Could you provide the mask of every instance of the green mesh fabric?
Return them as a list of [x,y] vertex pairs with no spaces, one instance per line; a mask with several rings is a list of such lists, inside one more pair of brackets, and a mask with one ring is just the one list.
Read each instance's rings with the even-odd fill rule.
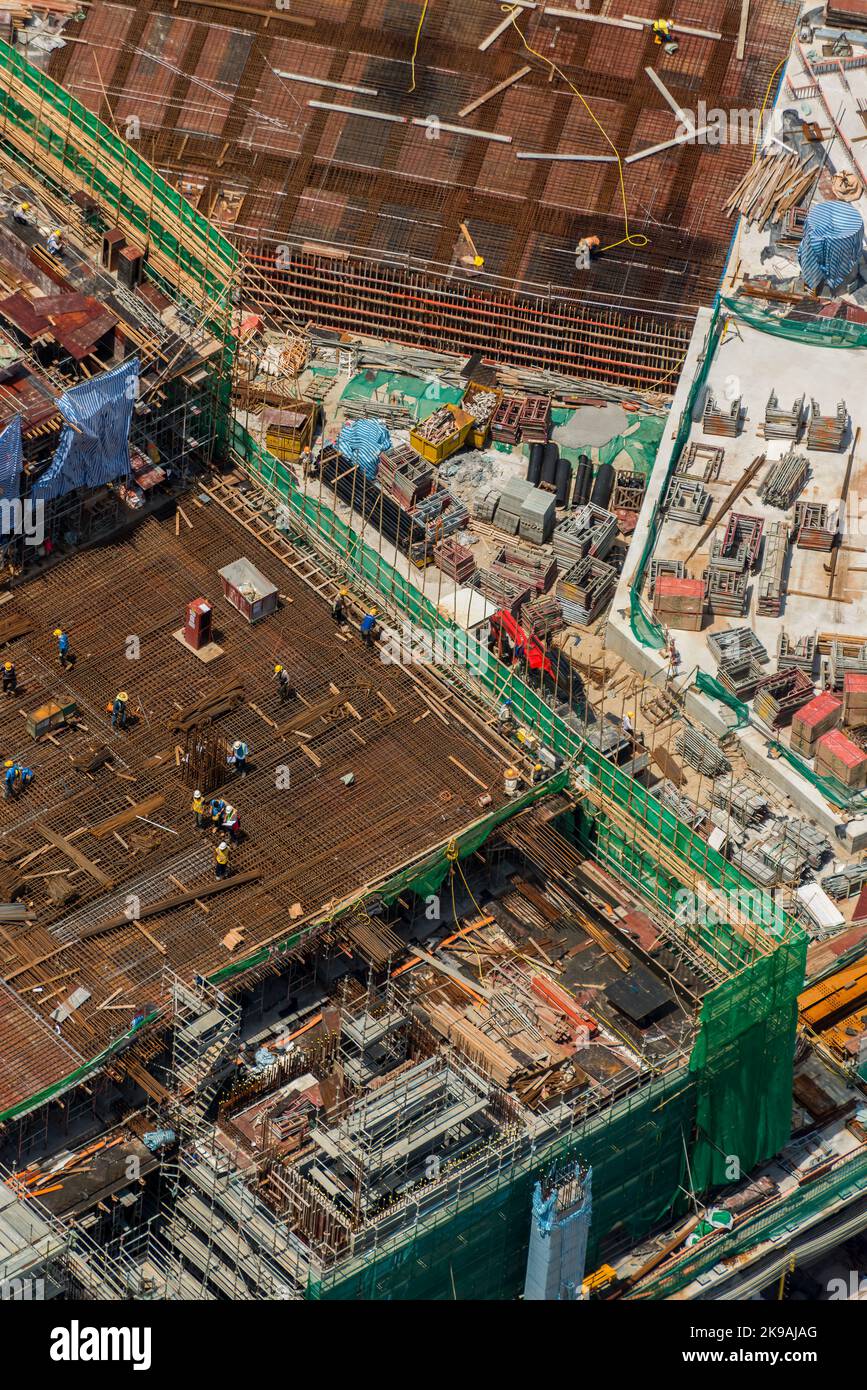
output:
[[867,795],[860,791],[853,791],[840,781],[832,776],[822,776],[812,770],[800,756],[788,747],[775,740],[770,745],[771,749],[796,770],[801,776],[818,790],[831,803],[854,812],[867,806]]
[[736,714],[737,722],[733,727],[738,728],[745,727],[749,722],[749,710],[747,705],[739,700],[733,695],[716,679],[703,671],[698,671],[695,677],[694,684],[703,693],[724,704]]
[[755,302],[741,297],[721,299],[726,310],[758,331],[804,344],[825,348],[862,348],[867,346],[867,326],[838,318],[815,318],[809,319],[795,318],[782,312],[760,308]]

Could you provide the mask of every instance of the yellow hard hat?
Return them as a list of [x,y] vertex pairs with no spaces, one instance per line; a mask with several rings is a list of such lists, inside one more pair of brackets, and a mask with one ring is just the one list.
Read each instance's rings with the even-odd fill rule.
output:
[[4,669],[9,670],[13,670],[13,663],[10,661],[6,661],[4,665]]
[[55,228],[53,234],[54,236],[58,237],[62,237],[63,233],[63,229],[59,228]]
[[378,616],[378,610],[374,607],[370,607],[369,612],[370,616]]
[[119,691],[116,698],[123,702],[127,702],[129,698],[127,692],[123,691]]
[[635,717],[634,712],[630,711],[627,712],[627,717],[631,719]]
[[13,766],[13,760],[7,759],[4,764],[5,768],[9,768]]
[[284,668],[279,664],[274,665],[274,674],[278,674],[282,672]]
[[32,205],[28,202],[24,201],[21,205],[22,210],[29,211]]
[[344,586],[340,590],[340,596],[344,596],[348,595],[348,588]]
[[62,628],[56,628],[52,634],[56,637],[60,637],[62,634]]

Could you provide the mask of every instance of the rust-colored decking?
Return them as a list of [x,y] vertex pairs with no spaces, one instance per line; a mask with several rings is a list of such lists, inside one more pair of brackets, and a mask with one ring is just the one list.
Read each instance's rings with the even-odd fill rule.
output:
[[16,1106],[74,1072],[84,1059],[65,1037],[57,1035],[54,1024],[43,1018],[36,1008],[41,994],[30,991],[22,997],[18,997],[11,986],[0,982],[0,1113]]
[[[413,91],[410,59],[422,6],[404,0],[297,0],[283,9],[266,0],[252,3],[146,0],[94,5],[67,32],[78,39],[50,57],[48,72],[120,130],[206,214],[226,218],[222,226],[269,270],[289,266],[279,285],[299,319],[428,345],[496,348],[502,359],[639,383],[671,383],[695,306],[713,298],[734,228],[721,206],[749,164],[757,118],[796,18],[785,0],[752,0],[744,61],[736,58],[740,0],[691,0],[683,22],[723,34],[721,41],[683,35],[676,56],[663,55],[649,33],[528,8],[518,20],[531,48],[557,64],[593,112],[509,28],[483,53],[478,46],[503,17],[493,0],[430,0],[420,36]],[[624,167],[630,234],[640,240],[627,245],[617,163],[518,160],[517,151],[611,156],[595,115],[623,158],[674,138],[680,128],[675,112],[644,70],[657,72],[674,102],[698,116],[699,104],[740,114],[735,141],[679,145]],[[347,281],[346,303],[328,293],[340,269],[290,260],[324,244],[387,267],[394,283],[384,287],[386,313],[365,323],[365,311],[377,308],[376,287]],[[529,326],[501,300],[516,291],[552,317],[550,334],[536,334],[529,362],[521,351]],[[486,266],[470,283],[480,303],[466,303],[460,223],[467,222]],[[611,248],[589,269],[575,270],[575,243],[591,233]],[[460,111],[527,65],[530,71],[461,118]],[[637,330],[632,314],[664,340],[637,335],[631,372],[626,349]],[[511,138],[511,143],[447,131],[449,124]],[[620,19],[624,7],[594,0],[592,9]],[[389,121],[327,109],[336,106],[374,111]],[[457,295],[458,324],[449,317],[450,295]],[[432,290],[427,273],[445,277]]]
[[[164,965],[188,981],[242,959],[262,944],[291,936],[298,922],[443,842],[484,814],[484,787],[494,808],[504,803],[503,764],[460,720],[448,702],[441,718],[423,698],[424,671],[385,663],[364,648],[355,626],[341,641],[323,599],[214,503],[198,506],[188,497],[183,506],[193,525],[148,519],[126,540],[72,556],[17,590],[1,615],[24,614],[34,622],[33,632],[2,650],[15,661],[20,687],[17,697],[0,700],[0,749],[35,769],[34,783],[16,802],[1,801],[0,897],[8,898],[22,881],[38,918],[33,926],[9,926],[0,940],[0,975],[43,1018],[83,985],[91,994],[61,1025],[61,1037],[91,1057],[160,999]],[[243,842],[231,852],[232,873],[261,875],[235,889],[77,942],[87,930],[134,909],[214,882],[215,835],[194,828],[191,798],[175,756],[185,740],[167,727],[179,710],[233,679],[244,683],[244,702],[212,727],[229,742],[240,737],[251,747],[251,771],[243,781],[229,772],[220,793],[240,810]],[[251,627],[221,595],[218,568],[244,555],[278,586],[283,597],[277,614]],[[174,638],[189,599],[210,598],[222,657],[204,665]],[[77,703],[85,728],[33,743],[25,728],[25,715],[49,701]],[[128,732],[112,732],[106,706],[123,688],[136,721]],[[88,828],[151,798],[143,819],[94,836]],[[75,769],[70,758],[106,744],[114,761],[91,774]],[[70,672],[60,670],[52,631],[64,625],[77,661]],[[277,660],[284,665],[301,699],[281,705],[272,670]],[[322,706],[300,734],[277,735],[274,725]],[[71,881],[77,896],[62,907],[51,903],[50,884]],[[43,1025],[18,1010],[7,1026],[24,1034]],[[232,928],[241,934],[233,949],[221,943]],[[46,1073],[54,1071],[55,1049],[47,1054]],[[33,1076],[34,1089],[51,1077]]]

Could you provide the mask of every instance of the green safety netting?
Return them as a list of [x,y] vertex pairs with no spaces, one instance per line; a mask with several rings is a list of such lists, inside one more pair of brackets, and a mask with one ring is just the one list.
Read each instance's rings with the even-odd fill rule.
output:
[[867,324],[853,323],[841,318],[798,318],[762,308],[755,304],[740,297],[721,299],[726,310],[758,331],[791,340],[806,345],[827,348],[862,348],[867,346]]
[[642,473],[648,478],[651,474],[659,446],[667,421],[667,416],[640,415],[633,428],[616,436],[599,448],[598,455],[600,463],[613,463],[623,451],[628,455],[634,471]]
[[703,694],[707,695],[724,704],[736,714],[737,718],[736,723],[731,727],[738,728],[745,727],[749,722],[749,710],[747,705],[739,700],[718,681],[707,673],[699,670],[695,675],[694,684]]
[[769,749],[791,765],[808,783],[816,788],[831,803],[852,812],[867,808],[867,794],[861,791],[854,791],[832,776],[823,776],[812,770],[806,762],[794,751],[777,740],[769,742]]
[[414,410],[415,418],[421,422],[441,406],[447,403],[459,403],[466,388],[451,386],[436,379],[426,379],[410,374],[382,370],[376,371],[360,371],[350,379],[341,395],[341,401],[369,400],[386,404],[394,400],[400,403],[402,397]]

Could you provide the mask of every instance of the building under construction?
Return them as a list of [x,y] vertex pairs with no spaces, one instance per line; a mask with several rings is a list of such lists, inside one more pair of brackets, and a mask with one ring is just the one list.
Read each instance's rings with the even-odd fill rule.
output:
[[[739,39],[736,8],[694,5],[677,60],[649,105],[632,90],[655,56],[646,21],[543,7],[433,7],[423,29],[403,5],[297,5],[157,4],[91,6],[39,68],[0,43],[0,263],[4,497],[43,505],[40,538],[10,525],[0,615],[5,749],[0,870],[0,1277],[43,1279],[46,1296],[107,1299],[545,1299],[745,1296],[863,1230],[867,1155],[863,1083],[864,927],[847,919],[825,933],[731,849],[732,823],[760,816],[753,797],[723,796],[724,839],[706,806],[719,777],[687,717],[695,690],[605,655],[605,624],[646,499],[696,306],[712,298],[729,245],[717,194],[745,174],[750,149],[676,143],[671,108],[710,81],[719,103],[761,107],[788,37],[785,7],[762,3]],[[672,155],[638,216],[585,295],[564,270],[584,234],[618,242],[620,155],[649,170],[658,144]],[[619,130],[617,159],[576,127],[571,83]],[[611,423],[592,466],[561,436],[568,487],[551,439],[591,417]],[[465,503],[460,450],[472,448],[470,488],[497,475],[490,513]],[[587,163],[552,158],[580,135]],[[493,441],[507,473],[477,461]],[[837,875],[862,886],[850,852]]]

